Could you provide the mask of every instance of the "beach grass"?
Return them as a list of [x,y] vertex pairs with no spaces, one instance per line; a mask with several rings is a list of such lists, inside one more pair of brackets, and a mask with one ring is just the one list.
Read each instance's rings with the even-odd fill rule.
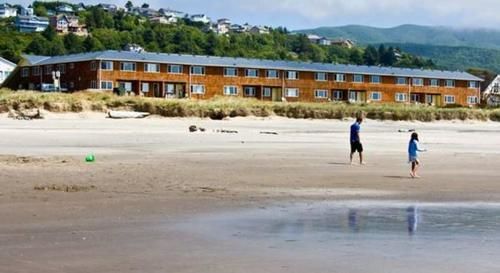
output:
[[111,110],[121,110],[145,112],[166,117],[208,117],[214,119],[222,119],[228,117],[237,117],[254,116],[258,117],[279,116],[298,119],[341,119],[355,117],[361,114],[370,119],[383,120],[418,121],[455,120],[487,120],[500,121],[500,110],[457,107],[451,108],[446,108],[418,105],[392,104],[357,104],[335,103],[302,103],[266,102],[255,99],[219,97],[208,100],[170,100],[140,97],[120,96],[108,93],[77,92],[72,94],[54,93],[46,93],[27,91],[12,91],[3,88],[0,92],[0,113],[15,110],[33,109],[37,108],[53,112],[75,112],[92,111],[105,112]]

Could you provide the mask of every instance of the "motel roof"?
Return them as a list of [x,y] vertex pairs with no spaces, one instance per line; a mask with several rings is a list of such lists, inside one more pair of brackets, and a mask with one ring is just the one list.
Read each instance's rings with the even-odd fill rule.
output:
[[263,69],[291,70],[296,71],[319,72],[390,76],[429,78],[474,81],[483,81],[483,79],[462,71],[450,71],[417,69],[374,66],[349,65],[290,61],[224,57],[192,55],[139,52],[119,51],[108,50],[95,52],[50,57],[44,56],[24,55],[29,65],[47,65],[63,63],[90,61],[95,60],[145,62],[150,62],[166,64],[172,64],[221,67],[250,68]]

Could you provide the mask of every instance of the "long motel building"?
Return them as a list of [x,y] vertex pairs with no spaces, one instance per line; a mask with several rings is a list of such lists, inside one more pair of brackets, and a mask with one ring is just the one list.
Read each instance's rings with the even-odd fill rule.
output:
[[265,101],[310,102],[393,103],[417,103],[440,106],[453,105],[474,106],[480,101],[480,83],[484,80],[466,72],[350,65],[221,57],[154,53],[119,51],[101,51],[89,53],[49,57],[26,55],[13,75],[4,85],[14,90],[41,90],[44,85],[53,84],[57,75],[57,81],[62,90],[74,91],[89,90],[109,92],[121,88],[132,94],[167,99],[189,98],[202,100],[220,96],[252,98]]

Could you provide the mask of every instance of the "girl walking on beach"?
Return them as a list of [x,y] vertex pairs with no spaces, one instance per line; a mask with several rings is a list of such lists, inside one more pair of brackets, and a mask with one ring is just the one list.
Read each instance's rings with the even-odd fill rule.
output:
[[427,151],[424,149],[420,149],[419,144],[419,138],[417,133],[415,132],[416,133],[412,133],[410,142],[409,143],[408,151],[409,157],[409,161],[411,164],[411,169],[410,176],[413,178],[420,178],[420,176],[418,176],[417,171],[420,165],[420,162],[418,156],[418,152],[423,152]]

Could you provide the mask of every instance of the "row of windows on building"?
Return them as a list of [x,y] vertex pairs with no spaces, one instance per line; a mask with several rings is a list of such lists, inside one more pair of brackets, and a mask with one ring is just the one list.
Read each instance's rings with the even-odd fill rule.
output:
[[[423,86],[438,87],[443,86],[449,88],[455,87],[455,80],[447,79],[448,80],[432,79],[427,79],[427,84],[425,78],[419,78],[395,77],[395,85],[407,85],[411,82],[412,86]],[[354,74],[351,78],[351,83],[366,83],[366,77],[369,77],[369,83],[376,84],[382,83],[382,77],[378,75],[373,75],[367,76],[360,74]],[[120,62],[120,70],[126,72],[137,72],[137,66],[135,62]],[[153,73],[160,73],[160,64],[152,63],[144,63],[144,72]],[[183,65],[167,65],[167,72],[174,74],[183,74]],[[224,69],[224,77],[238,77],[238,68],[228,67]],[[205,66],[191,66],[190,71],[191,75],[205,75]],[[329,81],[329,73],[325,72],[315,72],[315,81]],[[111,61],[102,61],[100,66],[101,70],[110,71],[114,70],[114,63]],[[254,78],[259,77],[259,69],[244,69],[245,77],[250,77]],[[285,76],[287,80],[299,80],[299,71],[286,71]],[[270,69],[265,72],[268,79],[279,79],[279,70]],[[347,74],[339,73],[335,73],[333,79],[337,82],[347,82]],[[66,71],[66,64],[60,64],[55,66],[55,70],[59,71],[63,75]],[[468,87],[475,89],[479,88],[479,82],[475,81],[468,81]],[[45,74],[50,75],[54,70],[52,64],[45,66]],[[41,67],[33,67],[32,76],[39,76],[41,72]],[[22,69],[22,77],[29,77],[29,68]],[[97,62],[91,62],[91,70],[95,71],[97,68]],[[70,69],[74,69],[74,64],[70,63]]]
[[[359,92],[355,91],[351,91],[333,90],[331,99],[340,101],[345,100],[359,100]],[[408,98],[413,102],[417,102],[421,101],[421,94],[396,93],[394,97],[394,101],[399,102],[409,102]],[[237,86],[228,85],[223,87],[223,94],[227,96],[235,96],[239,95],[239,90]],[[202,95],[206,93],[205,85],[199,84],[191,84],[191,93],[195,95]],[[285,88],[283,96],[289,98],[299,98],[299,88]],[[330,91],[323,89],[314,89],[314,95],[316,99],[329,99]],[[243,94],[247,97],[253,97],[257,96],[257,87],[248,86],[243,88]],[[369,101],[382,101],[383,95],[381,91],[369,91]],[[100,88],[104,90],[113,90],[113,81],[101,81],[101,85]],[[444,104],[455,104],[456,100],[454,95],[444,95]],[[151,91],[151,83],[141,83],[140,88],[141,92],[146,93]],[[272,88],[268,87],[264,87],[262,90],[262,97],[272,97]],[[477,104],[478,100],[477,96],[468,96],[467,98],[468,104]],[[165,84],[165,90],[167,94],[176,92],[171,84]],[[425,102],[432,104],[434,99],[432,95],[425,95]],[[123,86],[125,87],[126,91],[132,91],[132,83],[125,83]],[[91,81],[91,88],[97,88],[97,81]],[[343,97],[347,94],[347,98]]]

